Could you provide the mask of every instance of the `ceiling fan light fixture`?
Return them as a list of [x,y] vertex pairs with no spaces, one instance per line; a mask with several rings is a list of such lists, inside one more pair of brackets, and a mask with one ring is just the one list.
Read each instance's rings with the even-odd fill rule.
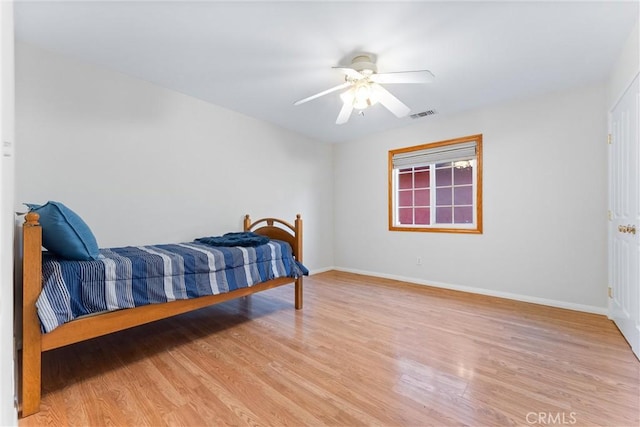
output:
[[371,87],[371,83],[367,81],[357,84],[354,89],[353,107],[360,110],[365,109],[377,103],[377,100]]

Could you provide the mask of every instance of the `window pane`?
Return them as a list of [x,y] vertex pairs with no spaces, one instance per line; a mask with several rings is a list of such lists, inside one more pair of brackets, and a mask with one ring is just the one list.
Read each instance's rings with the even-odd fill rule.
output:
[[452,187],[445,187],[441,188],[437,188],[436,191],[436,204],[437,206],[448,205],[452,205]]
[[413,209],[411,208],[400,208],[399,211],[399,220],[400,224],[413,224]]
[[438,207],[436,210],[436,222],[440,224],[451,224],[452,222],[452,208],[450,207]]
[[448,186],[452,185],[452,168],[448,167],[450,168],[438,169],[436,171],[436,186],[440,187],[441,186]]
[[426,189],[424,190],[415,190],[414,195],[415,193],[415,206],[430,206],[430,190]]
[[415,176],[415,188],[425,188],[429,187],[429,171],[416,171]]
[[470,166],[463,168],[454,168],[454,185],[472,184],[473,174],[473,168]]
[[446,162],[444,163],[440,163],[436,164],[436,168],[442,168],[451,167],[451,162]]
[[411,173],[400,173],[398,177],[399,178],[399,182],[398,184],[400,189],[407,189],[412,188],[413,184],[413,174]]
[[463,207],[454,207],[454,222],[457,224],[468,224],[473,223],[473,210],[472,206],[467,206]]
[[473,199],[472,186],[465,186],[461,187],[454,187],[454,205],[472,205]]
[[412,190],[402,190],[404,191],[399,191],[399,206],[404,207],[409,207],[413,206],[413,194]]
[[418,225],[426,225],[430,224],[430,209],[428,208],[416,208],[415,211],[415,224]]

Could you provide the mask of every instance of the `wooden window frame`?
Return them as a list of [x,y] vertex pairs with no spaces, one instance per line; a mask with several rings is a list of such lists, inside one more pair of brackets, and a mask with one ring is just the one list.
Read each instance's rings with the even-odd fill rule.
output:
[[[389,231],[437,232],[444,233],[482,234],[483,230],[483,226],[482,179],[483,175],[482,146],[482,134],[477,134],[458,138],[423,144],[415,146],[391,150],[388,153],[388,219]],[[476,142],[476,160],[474,181],[475,189],[475,227],[468,227],[458,226],[444,227],[440,224],[420,226],[399,226],[394,224],[395,195],[393,157],[398,154],[447,146],[471,142]],[[435,191],[435,186],[433,186],[431,191]],[[435,209],[435,206],[431,206],[430,209]]]

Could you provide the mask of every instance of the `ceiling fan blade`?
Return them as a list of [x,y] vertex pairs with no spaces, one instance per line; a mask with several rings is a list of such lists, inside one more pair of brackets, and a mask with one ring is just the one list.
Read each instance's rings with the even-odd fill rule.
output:
[[316,94],[300,100],[295,102],[294,105],[296,106],[307,102],[325,95],[333,92],[339,90],[343,89],[352,85],[352,83],[350,82],[346,82],[342,84],[331,88]]
[[348,77],[352,79],[356,79],[357,80],[364,78],[365,76],[356,70],[351,68],[345,67],[331,67],[340,71]]
[[387,73],[373,74],[370,78],[371,81],[378,83],[388,84],[403,83],[429,83],[433,81],[435,77],[429,70],[418,70],[416,71],[395,72]]
[[375,96],[380,103],[395,115],[400,118],[405,116],[409,114],[410,108],[403,103],[397,98],[383,87],[381,85],[373,83],[371,86]]
[[342,108],[336,120],[336,124],[343,124],[347,122],[353,110],[353,105],[350,103],[344,103]]
[[349,119],[352,112],[354,108],[353,106],[353,102],[355,94],[353,89],[350,90],[341,94],[340,96],[343,101],[343,105],[338,116],[336,120],[336,124],[342,124],[346,123]]

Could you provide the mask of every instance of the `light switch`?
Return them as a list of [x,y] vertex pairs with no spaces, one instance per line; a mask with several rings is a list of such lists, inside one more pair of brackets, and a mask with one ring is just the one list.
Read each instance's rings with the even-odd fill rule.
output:
[[13,145],[11,142],[7,141],[3,141],[2,146],[2,152],[4,157],[12,157],[13,153]]

